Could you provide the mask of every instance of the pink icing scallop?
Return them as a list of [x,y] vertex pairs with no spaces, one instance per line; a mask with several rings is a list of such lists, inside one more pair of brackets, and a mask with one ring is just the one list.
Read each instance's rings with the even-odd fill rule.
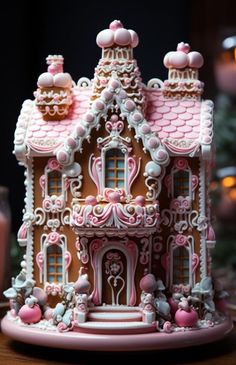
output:
[[184,52],[178,51],[176,52],[174,52],[171,56],[170,54],[169,60],[170,66],[174,67],[175,68],[185,68],[188,64],[188,56]]
[[128,30],[131,36],[131,44],[132,48],[138,47],[137,46],[139,43],[139,39],[138,34],[134,31],[130,29]]
[[53,77],[54,81],[54,85],[58,87],[66,87],[70,88],[72,85],[72,81],[71,76],[67,73],[58,73]]
[[105,29],[98,33],[97,37],[96,38],[96,43],[97,43],[99,47],[103,48],[112,46],[114,43],[114,32],[110,29]]
[[165,56],[163,60],[163,62],[166,68],[167,66],[167,68],[171,67],[170,60],[169,62],[170,56],[171,56],[176,52],[170,51],[172,52],[168,52]]
[[38,79],[37,85],[40,87],[52,87],[54,85],[53,76],[53,75],[47,72],[46,72],[42,74],[41,74]]
[[112,31],[116,31],[118,29],[123,28],[123,25],[121,21],[119,20],[115,20],[111,22],[109,26],[109,27]]
[[90,195],[86,197],[85,200],[85,204],[95,206],[97,204],[97,200],[94,196]]
[[136,197],[134,201],[135,201],[135,204],[142,206],[146,205],[145,204],[145,197],[141,195],[140,195]]
[[193,51],[188,54],[189,67],[198,68],[202,67],[204,62],[204,60],[202,56],[199,52]]
[[115,30],[114,40],[117,45],[124,46],[129,45],[131,42],[131,36],[130,32],[126,29],[122,28]]

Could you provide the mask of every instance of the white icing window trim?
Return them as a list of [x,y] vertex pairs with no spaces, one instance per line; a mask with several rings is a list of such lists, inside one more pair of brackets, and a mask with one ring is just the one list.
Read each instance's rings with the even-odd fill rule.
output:
[[[174,285],[185,284],[183,285],[190,285],[191,288],[194,284],[194,274],[192,266],[192,258],[194,251],[194,240],[193,236],[188,236],[187,238],[187,242],[183,245],[179,245],[175,243],[175,236],[172,235],[168,237],[167,244],[170,259],[169,274],[167,269],[167,283],[170,289]],[[174,271],[173,273],[174,255],[174,251],[179,247],[186,247],[184,248],[188,251],[189,259],[189,282],[184,284],[184,283],[178,283],[180,284],[173,283],[173,279]]]
[[194,199],[194,193],[192,190],[192,172],[189,166],[182,170],[179,169],[174,166],[171,170],[171,197],[173,198],[177,198],[175,195],[175,180],[176,174],[182,171],[183,172],[188,172],[188,183],[189,191],[188,195],[183,196],[186,197],[190,197],[191,200]]
[[[43,269],[40,273],[40,282],[44,284],[45,285],[48,283],[52,284],[47,279],[47,248],[54,244],[48,242],[48,235],[44,233],[41,237],[41,251],[43,254],[43,260],[44,262]],[[62,282],[57,284],[66,284],[68,281],[68,271],[66,267],[67,266],[65,256],[66,258],[67,246],[67,237],[64,235],[60,235],[60,239],[59,243],[54,243],[56,244],[61,248],[62,262]]]
[[[106,186],[106,155],[109,150],[116,149],[121,151],[124,156],[124,190],[126,194],[129,194],[128,175],[128,153],[129,155],[128,149],[125,145],[113,146],[109,144],[109,145],[103,147],[101,151],[102,167],[102,174],[100,183],[101,185],[101,190],[103,193],[105,189],[109,189],[110,188]],[[118,190],[120,189],[118,188],[117,188]]]

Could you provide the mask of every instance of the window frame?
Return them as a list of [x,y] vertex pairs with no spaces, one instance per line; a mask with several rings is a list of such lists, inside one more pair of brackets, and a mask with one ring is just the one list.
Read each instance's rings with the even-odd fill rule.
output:
[[[122,146],[118,145],[120,146],[108,146],[103,148],[101,152],[102,162],[103,169],[102,170],[102,191],[104,191],[104,189],[123,190],[124,190],[127,195],[129,190],[128,187],[128,151],[127,147],[123,145]],[[106,156],[109,151],[114,150],[112,149],[121,151],[121,152],[124,156],[124,186],[122,187],[117,187],[111,188],[113,187],[106,186]]]

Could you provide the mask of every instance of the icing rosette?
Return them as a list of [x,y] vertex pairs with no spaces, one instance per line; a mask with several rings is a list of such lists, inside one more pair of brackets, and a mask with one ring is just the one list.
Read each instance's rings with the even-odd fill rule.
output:
[[106,48],[111,47],[115,45],[123,47],[127,46],[133,48],[134,48],[138,45],[139,41],[139,39],[137,34],[134,30],[124,28],[123,24],[118,20],[114,20],[114,21],[110,23],[109,29],[105,29],[98,33],[96,40],[97,43],[100,48]]

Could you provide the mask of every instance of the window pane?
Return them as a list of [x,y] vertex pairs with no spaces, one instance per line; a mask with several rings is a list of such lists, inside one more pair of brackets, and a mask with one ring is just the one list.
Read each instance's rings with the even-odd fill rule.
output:
[[62,179],[61,172],[57,171],[50,171],[52,172],[48,173],[48,195],[60,195],[62,192]]
[[189,254],[188,250],[184,247],[177,247],[173,250],[172,255],[173,264],[172,262],[173,268],[173,284],[189,284]]
[[124,175],[125,169],[124,171],[125,156],[121,151],[120,149],[114,148],[115,149],[111,149],[106,152],[105,161],[105,186],[111,188],[124,188],[125,183],[124,180]]
[[188,171],[178,171],[173,174],[174,184],[174,197],[182,196],[185,197],[190,195],[189,188],[189,175],[190,175]]
[[47,249],[47,281],[51,283],[52,282],[58,283],[62,282],[62,277],[63,267],[62,252],[62,248],[55,244],[54,245],[50,245]]

